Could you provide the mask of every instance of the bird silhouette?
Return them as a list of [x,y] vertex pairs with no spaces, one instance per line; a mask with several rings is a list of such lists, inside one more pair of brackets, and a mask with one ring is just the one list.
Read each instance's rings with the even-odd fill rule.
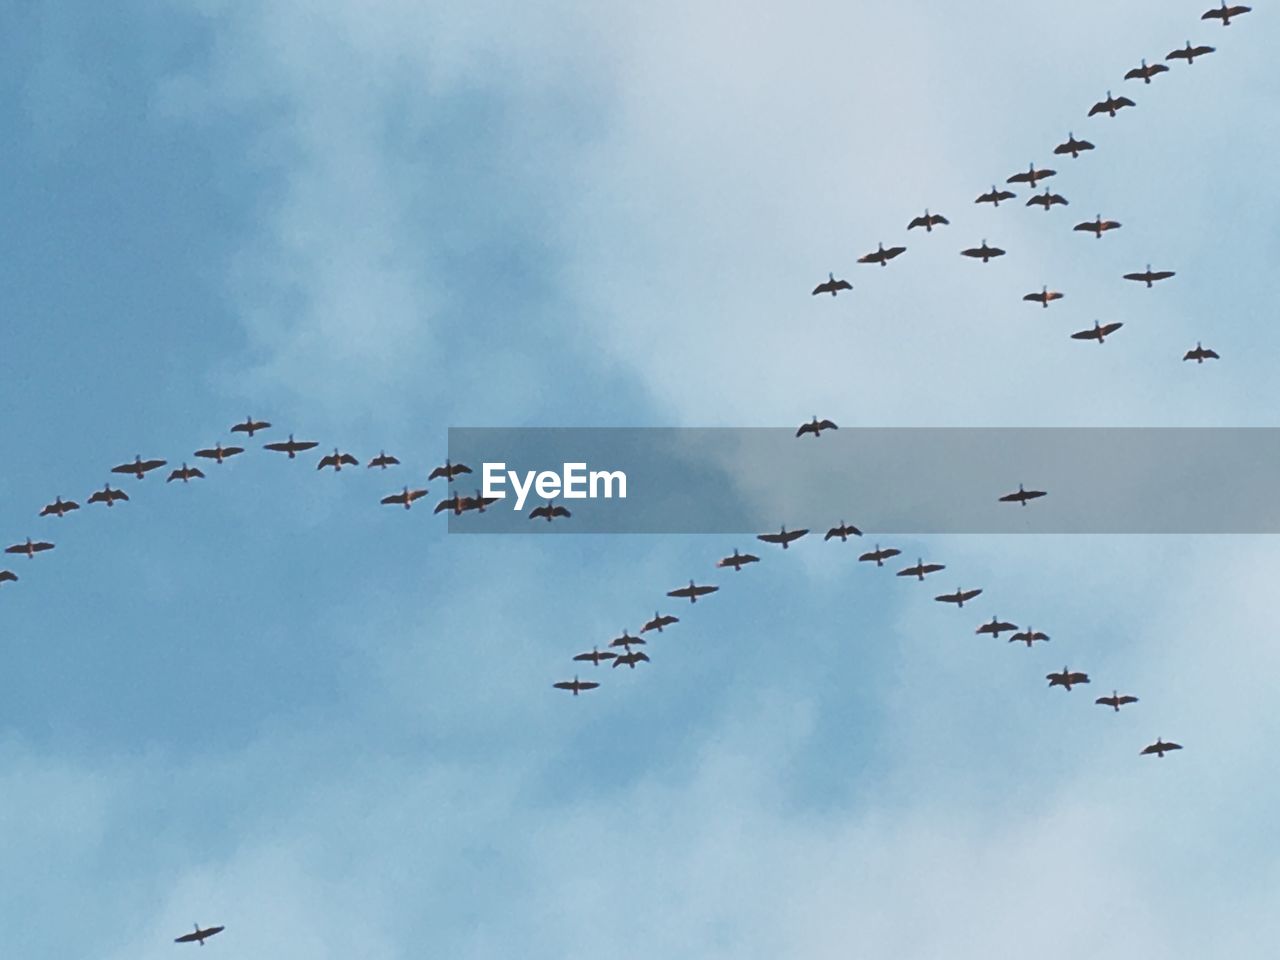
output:
[[405,510],[409,510],[413,502],[427,495],[428,491],[426,488],[411,490],[406,486],[402,492],[389,495],[382,498],[380,502],[385,505],[402,505]]
[[1124,275],[1124,279],[1145,283],[1147,288],[1151,288],[1155,282],[1173,277],[1177,273],[1168,270],[1154,271],[1151,270],[1150,264],[1147,264],[1144,272],[1129,273]]
[[770,544],[779,544],[786,550],[790,543],[803,537],[809,532],[808,529],[804,529],[787,531],[784,524],[777,534],[770,533],[757,535],[757,539]]
[[601,652],[595,646],[591,652],[583,653],[579,654],[574,657],[574,661],[587,661],[592,662],[594,666],[599,666],[600,662],[615,659],[618,655],[610,651]]
[[949,221],[943,215],[931,214],[927,208],[924,215],[916,217],[908,224],[908,230],[918,227],[924,227],[927,232],[932,232],[933,227],[939,225],[948,225]]
[[983,263],[988,263],[990,259],[1005,255],[1005,251],[1002,249],[988,246],[984,238],[980,247],[966,249],[961,252],[963,256],[974,258],[980,258]]
[[52,515],[61,518],[68,512],[79,509],[79,504],[74,501],[63,501],[60,496],[55,498],[54,502],[45,506],[40,512],[39,516],[47,516]]
[[847,542],[849,535],[862,537],[862,531],[852,525],[847,524],[842,520],[839,526],[829,529],[824,537],[824,542],[838,536],[842,542]]
[[293,435],[290,433],[287,441],[264,444],[264,449],[276,452],[285,452],[290,460],[296,458],[297,453],[312,449],[317,446],[319,442],[307,441],[295,441]]
[[1042,206],[1047,213],[1053,205],[1068,205],[1068,201],[1058,193],[1052,193],[1047,187],[1043,194],[1038,194],[1032,197],[1026,202],[1026,206],[1038,205]]
[[719,587],[706,585],[699,586],[692,580],[690,580],[688,587],[683,587],[667,592],[667,596],[678,598],[688,598],[692,603],[696,603],[698,597],[718,591]]
[[359,462],[356,457],[348,453],[341,453],[336,447],[333,454],[327,455],[321,459],[317,466],[317,471],[327,466],[333,467],[336,472],[340,472],[344,464],[354,466],[358,466]]
[[271,423],[266,421],[256,421],[250,416],[242,423],[236,424],[230,428],[230,432],[246,432],[251,439],[255,432],[266,429],[271,427]]
[[559,689],[570,690],[575,697],[579,695],[578,692],[597,688],[600,683],[591,681],[580,681],[576,675],[572,681],[563,681],[554,683],[553,687]]
[[1123,326],[1123,322],[1113,322],[1106,325],[1102,325],[1097,321],[1095,321],[1095,327],[1087,330],[1081,331],[1071,334],[1071,339],[1086,340],[1097,340],[1100,344],[1104,342],[1106,337],[1110,335]]
[[853,289],[851,284],[844,280],[835,280],[834,275],[829,272],[829,280],[816,286],[812,292],[813,295],[828,293],[834,298],[840,290],[849,290]]
[[108,483],[102,491],[95,492],[87,498],[87,502],[91,504],[100,502],[105,503],[108,507],[112,507],[114,502],[118,500],[128,501],[129,497],[124,491],[111,488]]
[[860,256],[856,262],[866,264],[878,264],[883,267],[887,265],[887,262],[905,252],[906,248],[901,246],[897,246],[886,249],[881,242],[878,246],[877,251]]
[[447,460],[444,465],[436,468],[428,475],[428,482],[441,476],[450,482],[456,477],[462,474],[472,472],[471,468],[462,463],[454,464]]
[[829,429],[833,430],[838,429],[836,424],[828,419],[818,420],[816,414],[811,421],[800,426],[795,435],[797,438],[802,436],[807,433],[811,433],[816,437],[820,436],[821,431]]
[[1219,355],[1211,349],[1203,348],[1198,340],[1195,349],[1189,351],[1184,355],[1183,360],[1194,360],[1199,364],[1203,363],[1205,359],[1219,359]]
[[41,541],[33,542],[31,538],[27,536],[25,543],[12,545],[5,548],[5,552],[9,554],[25,554],[29,559],[33,559],[36,553],[54,549],[54,543]]
[[1223,0],[1222,5],[1218,8],[1211,9],[1203,13],[1201,17],[1202,20],[1220,19],[1224,27],[1230,25],[1231,19],[1238,17],[1251,11],[1252,7],[1240,5],[1227,6],[1226,0]]
[[925,564],[922,560],[918,559],[917,564],[899,571],[896,576],[915,576],[918,580],[923,581],[925,575],[945,569],[945,565],[933,563]]
[[715,563],[718,568],[731,567],[739,573],[743,565],[759,562],[759,557],[748,554],[740,554],[736,548],[731,556],[723,558]]
[[570,511],[561,505],[553,504],[550,500],[547,504],[534,508],[529,515],[530,519],[544,518],[549,524],[555,517],[563,517],[567,518],[571,517]]
[[655,616],[642,627],[640,632],[643,633],[654,629],[661,634],[666,626],[679,622],[679,618],[668,615],[660,615],[658,611],[655,611]]
[[1188,65],[1193,64],[1195,58],[1206,55],[1215,51],[1214,47],[1203,45],[1192,47],[1191,42],[1187,40],[1186,47],[1172,51],[1166,57],[1167,60],[1183,59],[1187,61]]
[[1126,96],[1114,97],[1109,90],[1106,100],[1096,102],[1087,114],[1091,117],[1100,113],[1106,113],[1112,117],[1116,116],[1117,111],[1125,107],[1133,107],[1137,105]]
[[1128,71],[1125,75],[1124,79],[1139,79],[1143,80],[1144,84],[1150,84],[1152,77],[1163,72],[1167,72],[1169,68],[1163,64],[1148,65],[1145,59],[1142,59],[1140,68],[1134,68]]
[[1046,675],[1050,688],[1054,686],[1062,686],[1069,692],[1073,685],[1090,683],[1088,675],[1082,672],[1072,672],[1065,665],[1061,672],[1050,673]]
[[979,626],[974,633],[979,634],[990,634],[998,640],[1000,633],[1007,631],[1017,631],[1017,625],[1007,622],[1000,621],[997,617],[993,616],[992,620]]
[[160,459],[151,459],[144,461],[140,456],[136,456],[134,462],[117,465],[111,468],[111,472],[116,473],[133,475],[139,480],[143,479],[145,473],[165,465],[167,461]]
[[1164,753],[1183,749],[1183,747],[1177,743],[1165,742],[1159,737],[1156,742],[1144,748],[1139,755],[1144,755],[1157,754],[1162,760]]
[[460,515],[465,508],[465,498],[461,497],[458,493],[453,492],[449,498],[441,501],[437,504],[433,512],[435,514],[447,509],[452,511],[455,516]]
[[628,653],[633,645],[645,645],[646,641],[642,638],[630,635],[628,631],[624,629],[624,633],[610,642],[610,647],[623,647]]
[[1046,285],[1040,293],[1032,293],[1024,295],[1022,299],[1026,301],[1041,303],[1042,307],[1047,308],[1050,302],[1064,298],[1064,294],[1060,292],[1049,292]]
[[1033,162],[1031,163],[1028,170],[1014,174],[1007,178],[1007,183],[1027,183],[1033,190],[1037,185],[1038,181],[1049,178],[1055,175],[1057,171],[1050,169],[1041,169],[1037,170]]
[[384,470],[391,465],[397,465],[401,462],[395,457],[384,453],[384,451],[380,451],[379,455],[371,460],[367,466],[368,468],[378,467]]
[[979,588],[966,591],[958,588],[954,593],[939,595],[934,598],[936,602],[952,603],[956,604],[959,609],[963,607],[964,603],[981,594],[983,590]]
[[1035,490],[1028,491],[1024,489],[1023,485],[1019,483],[1019,487],[1017,492],[1004,495],[999,498],[999,502],[1017,502],[1024,506],[1028,500],[1034,499],[1046,496],[1046,492]]
[[17,582],[19,578],[12,571],[0,569],[0,583],[11,582]]
[[974,203],[990,203],[997,208],[1001,201],[1015,198],[1016,194],[1007,190],[999,190],[993,184],[989,192],[981,194],[975,199]]
[[859,562],[870,561],[874,561],[877,567],[882,567],[885,560],[889,559],[900,554],[900,550],[896,548],[889,548],[881,549],[877,543],[874,550],[863,554],[859,558]]
[[1094,143],[1084,140],[1078,140],[1074,137],[1073,133],[1069,133],[1068,140],[1054,148],[1054,153],[1058,155],[1064,155],[1069,154],[1073,159],[1078,158],[1081,152],[1087,151],[1095,149]]
[[1026,630],[1016,633],[1010,638],[1008,642],[1024,642],[1028,648],[1031,648],[1034,642],[1039,641],[1048,642],[1050,639],[1048,635],[1028,627]]
[[204,929],[200,929],[198,922],[195,926],[195,932],[178,937],[174,942],[178,943],[197,942],[202,946],[205,939],[214,935],[224,930],[225,926],[216,926]]
[[1117,229],[1121,227],[1121,223],[1111,220],[1104,221],[1099,213],[1094,221],[1084,221],[1074,226],[1072,230],[1079,231],[1085,231],[1094,233],[1097,239],[1101,239],[1103,233],[1109,230]]
[[638,662],[650,662],[650,659],[644,651],[635,650],[637,651],[629,651],[616,657],[612,663],[612,669],[620,665],[625,665],[633,669]]
[[1114,689],[1111,696],[1104,696],[1096,699],[1094,704],[1109,706],[1113,708],[1114,712],[1119,712],[1121,706],[1124,705],[1138,702],[1138,698],[1130,695],[1119,695]]
[[203,478],[206,476],[198,468],[188,467],[184,461],[181,468],[173,470],[167,478],[166,483],[176,480],[180,480],[185,483],[188,483],[190,479],[199,478]]
[[221,465],[226,459],[244,452],[243,448],[234,446],[226,447],[222,447],[220,443],[217,443],[214,448],[209,448],[196,451],[195,456],[214,460],[217,464]]

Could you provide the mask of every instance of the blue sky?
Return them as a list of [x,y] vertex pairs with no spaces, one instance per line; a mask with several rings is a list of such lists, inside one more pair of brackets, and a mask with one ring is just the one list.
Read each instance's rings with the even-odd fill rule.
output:
[[[113,7],[8,4],[0,66],[0,284],[4,537],[53,539],[52,555],[10,559],[22,582],[0,587],[0,951],[21,958],[162,958],[191,921],[228,925],[206,948],[241,957],[766,957],[1079,955],[1252,956],[1277,938],[1273,743],[1273,537],[931,537],[898,542],[987,591],[971,612],[936,608],[932,590],[856,564],[855,547],[808,542],[736,575],[711,569],[734,537],[450,537],[441,518],[378,507],[378,498],[443,461],[448,426],[789,426],[819,415],[859,425],[1277,425],[1274,198],[1266,179],[1278,144],[1275,13],[1262,6],[1227,29],[1198,20],[1206,2],[1083,3],[1036,18],[1015,2],[884,4],[550,6],[148,1]],[[133,501],[52,521],[34,514],[57,494],[82,501],[135,453],[181,462],[249,413],[329,447],[400,455],[405,474],[326,473],[255,450],[189,487],[118,477]],[[642,624],[691,575],[725,587],[652,644],[653,663],[575,700],[550,689],[576,653]],[[975,208],[971,198],[1032,161],[1057,167],[1066,211]],[[972,636],[993,613],[1045,629],[1053,641],[1032,651]],[[1219,49],[1144,86],[1119,78],[1190,39]],[[1045,691],[1043,675],[1067,663],[1095,677],[1084,691]],[[1067,339],[1097,318],[1127,323],[1104,347]],[[1114,120],[1084,114],[1110,88],[1139,102]],[[1149,262],[1179,276],[1149,292],[1119,278]],[[1100,211],[1125,226],[1099,242],[1068,227]],[[853,263],[883,239],[909,248],[885,270]],[[1090,702],[1114,685],[1143,698],[1117,717]],[[1070,129],[1099,146],[1077,162],[1050,154]],[[903,227],[927,206],[953,221],[927,238]],[[834,301],[807,293],[830,269],[856,286]],[[956,255],[985,237],[1010,255],[985,266]],[[1019,298],[1045,283],[1068,293],[1047,312]],[[1157,735],[1188,747],[1163,761],[1136,756]],[[1224,356],[1199,368],[1179,360],[1197,339]]]

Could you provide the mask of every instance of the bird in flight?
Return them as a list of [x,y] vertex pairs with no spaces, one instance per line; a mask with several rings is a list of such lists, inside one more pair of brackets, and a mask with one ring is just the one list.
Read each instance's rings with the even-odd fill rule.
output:
[[664,627],[679,622],[679,618],[668,615],[661,615],[656,611],[653,619],[647,622],[641,629],[641,634],[650,630],[655,630],[660,633],[663,632]]
[[811,422],[802,424],[794,435],[798,438],[807,433],[811,433],[817,438],[823,430],[829,429],[833,430],[838,428],[836,424],[828,419],[819,420],[815,415]]
[[549,500],[547,504],[534,508],[529,515],[530,519],[544,518],[549,523],[556,517],[563,517],[567,518],[571,517],[570,511],[561,505],[554,505]]
[[1164,270],[1158,271],[1152,271],[1148,263],[1144,272],[1130,273],[1124,275],[1124,279],[1140,282],[1144,282],[1148,289],[1152,287],[1154,282],[1170,278],[1177,274],[1173,271]]
[[965,602],[972,599],[984,591],[980,588],[973,589],[966,591],[958,588],[954,593],[941,595],[934,597],[935,601],[947,603],[953,603],[962,608]]
[[63,501],[60,496],[55,498],[54,502],[45,506],[40,512],[39,516],[46,516],[53,515],[60,518],[70,511],[79,509],[79,504],[73,501]]
[[975,631],[976,634],[990,634],[998,639],[1001,632],[1018,630],[1017,626],[1011,623],[1001,621],[994,615],[991,622],[982,624]]
[[1071,672],[1065,665],[1061,672],[1047,674],[1045,678],[1049,680],[1049,687],[1062,686],[1069,692],[1073,685],[1089,683],[1089,678],[1087,674],[1082,672]]
[[916,217],[908,224],[907,230],[923,226],[927,232],[932,232],[933,227],[939,225],[948,225],[949,221],[943,215],[931,214],[927,208],[924,215]]
[[983,263],[987,263],[992,258],[1002,256],[1006,253],[1003,249],[988,246],[984,238],[980,247],[966,249],[961,251],[962,255],[973,258],[980,258]]
[[999,502],[1017,502],[1024,506],[1028,500],[1039,498],[1045,496],[1047,492],[1035,490],[1026,491],[1021,483],[1017,492],[1004,495],[999,498]]
[[991,190],[980,195],[975,199],[974,203],[990,203],[997,208],[1001,201],[1015,198],[1016,194],[1007,190],[999,190],[993,184]]
[[922,560],[918,559],[917,564],[911,567],[905,568],[897,573],[897,576],[915,576],[918,580],[923,581],[925,575],[945,569],[945,565],[933,563],[929,564],[924,564]]
[[1123,108],[1137,106],[1132,100],[1124,96],[1114,97],[1109,90],[1106,99],[1095,103],[1088,113],[1090,117],[1100,113],[1106,113],[1111,117],[1115,117],[1118,110]]
[[572,681],[563,681],[553,684],[553,687],[559,689],[570,690],[575,697],[580,693],[578,692],[597,688],[600,683],[591,681],[580,681],[576,675]]
[[108,483],[103,490],[94,492],[87,500],[88,503],[104,502],[110,508],[116,500],[123,500],[127,501],[129,497],[124,491],[111,488]]
[[354,456],[348,453],[342,453],[335,447],[333,454],[327,455],[321,459],[317,466],[317,471],[327,466],[333,467],[336,472],[340,472],[343,464],[354,466],[359,466],[359,461]]
[[202,946],[205,939],[214,935],[224,930],[225,926],[214,926],[209,928],[201,929],[197,923],[195,926],[195,932],[184,935],[176,938],[174,942],[179,943],[197,942]]
[[1206,359],[1219,359],[1219,355],[1211,349],[1207,349],[1202,347],[1200,342],[1198,341],[1194,350],[1190,350],[1184,355],[1183,360],[1195,360],[1199,365]]
[[401,462],[395,457],[390,455],[386,455],[384,451],[380,451],[379,455],[371,460],[367,466],[370,468],[377,467],[385,470],[387,466],[393,465],[397,465]]
[[1110,335],[1123,326],[1123,322],[1113,322],[1104,326],[1095,320],[1095,327],[1087,330],[1081,331],[1071,334],[1071,338],[1081,340],[1097,340],[1100,344],[1105,341],[1105,337]]
[[1134,68],[1128,71],[1125,75],[1124,79],[1142,79],[1145,84],[1150,84],[1152,77],[1163,72],[1167,72],[1170,68],[1163,64],[1148,65],[1145,59],[1142,59],[1140,68]]
[[1124,705],[1138,702],[1138,698],[1130,695],[1119,695],[1114,689],[1111,696],[1104,696],[1096,699],[1094,704],[1111,706],[1115,712],[1119,712],[1121,706]]
[[12,571],[6,570],[0,570],[0,583],[9,582],[16,582],[19,578]]
[[474,497],[463,497],[461,504],[461,513],[472,509],[483,514],[487,507],[500,499],[496,497],[486,497],[482,496],[481,490],[477,489]]
[[573,658],[576,661],[587,661],[592,662],[594,666],[599,666],[600,662],[615,659],[617,655],[610,651],[600,652],[596,646],[591,652],[584,653],[577,655]]
[[1043,169],[1037,170],[1033,162],[1027,171],[1020,172],[1008,177],[1006,182],[1011,184],[1016,183],[1026,183],[1033,189],[1036,187],[1039,180],[1046,179],[1055,175],[1056,171],[1049,169]]
[[180,480],[185,483],[194,478],[203,478],[206,476],[198,468],[188,467],[184,461],[180,470],[176,469],[171,472],[166,481],[166,483],[176,480]]
[[472,472],[471,468],[462,463],[454,464],[447,460],[443,466],[435,468],[428,477],[428,482],[439,477],[443,477],[450,482],[459,475]]
[[29,559],[33,559],[36,553],[54,549],[54,544],[42,541],[34,542],[29,536],[23,544],[16,544],[5,548],[5,552],[9,554],[25,554]]
[[847,542],[849,535],[858,536],[862,536],[862,531],[852,525],[847,524],[842,520],[839,526],[829,529],[824,537],[824,542],[838,536],[842,542]]
[[1144,748],[1139,755],[1145,755],[1156,754],[1162,759],[1164,754],[1171,751],[1183,749],[1181,745],[1175,743],[1163,741],[1158,737],[1156,742]]
[[633,645],[645,645],[646,641],[642,638],[630,635],[628,631],[624,629],[624,633],[620,636],[610,641],[610,647],[623,647],[628,653]]
[[215,448],[208,448],[196,451],[195,456],[214,460],[217,464],[221,465],[227,458],[243,453],[244,449],[236,446],[222,447],[220,442],[215,444]]
[[1024,642],[1029,649],[1035,641],[1042,641],[1046,642],[1050,640],[1048,635],[1028,627],[1026,630],[1016,633],[1010,638],[1009,642]]
[[1232,18],[1238,17],[1251,11],[1252,7],[1240,5],[1227,6],[1226,0],[1223,0],[1221,7],[1208,10],[1200,16],[1202,20],[1221,19],[1223,26],[1229,26]]
[[137,455],[134,462],[117,465],[111,468],[111,472],[123,474],[132,474],[139,480],[143,479],[145,473],[165,465],[167,461],[160,459],[151,459],[144,461]]
[[293,434],[289,434],[288,441],[268,443],[264,445],[264,449],[286,453],[289,459],[294,459],[298,453],[314,448],[319,443],[311,441],[295,441]]
[[633,651],[629,651],[616,657],[613,661],[612,668],[615,668],[620,665],[625,665],[633,669],[638,662],[650,662],[650,658],[642,651],[637,650]]
[[1023,296],[1022,300],[1041,303],[1042,307],[1047,308],[1050,302],[1064,298],[1064,294],[1060,292],[1050,292],[1045,285],[1040,293],[1030,293]]
[[1078,224],[1072,229],[1076,231],[1085,231],[1094,233],[1097,239],[1101,239],[1102,235],[1105,231],[1117,229],[1121,227],[1121,223],[1111,220],[1104,221],[1098,213],[1094,221],[1085,221]]
[[703,586],[697,586],[692,579],[687,587],[682,587],[668,592],[667,596],[678,598],[686,598],[690,599],[691,603],[695,603],[698,597],[718,591],[719,587],[707,585]]
[[868,561],[874,561],[877,567],[882,567],[885,560],[893,557],[899,555],[901,551],[896,548],[889,548],[881,549],[877,543],[874,550],[863,554],[859,558],[859,562]]
[[736,572],[740,572],[743,565],[751,563],[759,562],[759,557],[748,554],[740,554],[736,548],[735,548],[732,556],[723,558],[715,563],[718,568],[733,567]]
[[403,505],[405,510],[409,510],[413,502],[427,495],[428,490],[424,488],[422,489],[410,490],[406,485],[402,492],[389,495],[382,498],[380,502],[385,505]]
[[813,296],[824,293],[830,293],[834,298],[840,290],[849,290],[853,289],[851,284],[842,279],[837,281],[832,273],[829,273],[829,281],[823,282],[816,286],[812,292]]
[[1081,152],[1095,149],[1095,146],[1090,142],[1083,140],[1075,140],[1073,133],[1069,133],[1067,141],[1055,147],[1054,153],[1060,155],[1070,154],[1073,159],[1077,158]]
[[1037,205],[1041,205],[1047,213],[1053,205],[1068,205],[1068,201],[1058,193],[1052,193],[1047,187],[1043,194],[1038,194],[1032,197],[1026,202],[1026,206]]
[[1177,50],[1172,51],[1166,56],[1166,60],[1185,59],[1189,65],[1193,63],[1195,58],[1201,56],[1206,55],[1215,51],[1214,47],[1203,45],[1192,47],[1189,40],[1185,47]]
[[779,544],[786,550],[790,543],[795,541],[806,535],[809,531],[806,529],[787,531],[784,524],[777,534],[770,533],[757,535],[757,539],[767,543],[775,544]]
[[906,250],[906,247],[897,246],[886,249],[881,242],[878,246],[877,251],[860,256],[856,262],[865,264],[878,263],[881,267],[886,266],[888,261],[898,256]]
[[267,429],[271,427],[271,423],[266,421],[256,421],[250,416],[242,423],[237,424],[230,428],[230,432],[242,432],[247,433],[250,438],[258,431]]
[[465,504],[466,498],[461,497],[457,492],[453,492],[450,497],[439,502],[432,513],[438,513],[446,509],[451,510],[455,516],[459,515],[466,509]]

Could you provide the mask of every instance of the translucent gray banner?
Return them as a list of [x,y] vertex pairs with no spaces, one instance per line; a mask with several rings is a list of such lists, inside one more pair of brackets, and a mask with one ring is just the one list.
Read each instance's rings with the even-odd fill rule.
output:
[[[844,520],[867,534],[984,533],[1280,533],[1280,428],[845,428],[797,437],[794,430],[770,428],[450,428],[449,460],[472,468],[453,483],[459,498],[476,497],[489,470],[490,487],[507,495],[480,509],[448,513],[451,533],[757,533],[806,527],[821,535]],[[575,492],[591,493],[590,472],[613,475],[596,477],[594,497],[554,496],[552,505],[566,508],[571,516],[530,517],[531,511],[548,503],[528,477],[546,471],[541,488],[548,494],[567,473]],[[1022,502],[1000,500],[1018,490],[1045,494]],[[528,485],[526,502],[517,510],[517,486]],[[617,473],[625,475],[625,497],[620,495]]]

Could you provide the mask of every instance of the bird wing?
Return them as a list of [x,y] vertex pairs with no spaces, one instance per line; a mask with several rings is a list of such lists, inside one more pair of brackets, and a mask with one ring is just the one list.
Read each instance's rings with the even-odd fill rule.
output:
[[779,543],[783,542],[783,534],[776,534],[771,533],[767,534],[756,535],[758,540],[769,543]]
[[891,259],[905,252],[906,247],[898,246],[887,248],[884,252],[886,259]]
[[327,466],[336,466],[339,461],[335,455],[325,455],[318,464],[317,469],[321,469]]
[[936,572],[945,569],[945,565],[939,564],[927,564],[920,567],[923,573],[927,573]]
[[383,497],[380,502],[383,504],[404,504],[408,499],[408,494],[401,492],[403,493],[394,494]]
[[546,517],[550,515],[550,508],[541,505],[540,507],[534,508],[529,515],[530,518]]
[[593,681],[579,681],[578,685],[580,690],[587,690],[597,688],[600,683]]
[[358,465],[359,463],[358,459],[353,455],[349,454],[342,454],[339,459],[339,462],[350,465]]
[[234,456],[244,452],[244,448],[233,446],[223,448],[222,452],[224,457]]
[[967,601],[979,595],[984,591],[980,588],[979,588],[959,593],[960,600]]
[[1209,358],[1220,359],[1219,355],[1214,351],[1210,349],[1205,349],[1202,351],[1205,358]]
[[1145,70],[1142,68],[1132,68],[1124,75],[1124,79],[1144,79],[1147,75]]
[[1074,226],[1072,230],[1079,231],[1097,232],[1099,226],[1094,222],[1083,222]]
[[940,215],[933,215],[934,224],[949,225],[949,220],[944,217]]
[[1081,672],[1075,672],[1069,674],[1067,677],[1068,681],[1073,684],[1081,684],[1090,682],[1088,675]]
[[565,507],[557,505],[551,511],[551,516],[557,516],[570,517],[571,515],[570,511]]
[[1138,702],[1138,698],[1131,695],[1123,695],[1117,698],[1117,701],[1120,705]]
[[1039,498],[1047,495],[1047,491],[1024,491],[1024,496],[1029,499]]
[[1162,270],[1164,271],[1157,271],[1150,273],[1151,280],[1158,280],[1170,278],[1176,275],[1174,271]]
[[437,467],[428,475],[428,481],[443,477],[447,479],[451,479],[449,476],[449,471],[444,467]]
[[865,254],[857,258],[857,263],[875,263],[885,258],[880,251]]
[[199,457],[208,458],[217,458],[219,455],[218,451],[212,448],[206,448],[208,449],[197,450],[194,455]]
[[18,579],[17,575],[11,571],[5,570],[0,570],[0,582],[16,582]]
[[718,591],[719,587],[717,586],[709,586],[697,586],[691,589],[699,595],[703,595]]
[[928,226],[928,221],[923,216],[912,219],[907,228],[908,230],[914,228],[922,226]]
[[559,689],[571,690],[574,689],[575,683],[571,681],[554,682],[553,687]]
[[126,474],[136,473],[139,469],[133,464],[121,464],[111,468],[111,472]]
[[1101,113],[1108,112],[1108,107],[1106,103],[1101,101],[1096,103],[1089,111],[1088,116],[1092,116]]
[[838,426],[833,422],[828,419],[823,419],[818,425],[818,429],[838,429]]
[[86,502],[92,503],[97,502],[101,502],[107,498],[104,492],[99,491],[91,494]]
[[1046,299],[1046,295],[1042,293],[1033,293],[1025,295],[1021,298],[1025,301],[1041,302]]
[[811,423],[807,423],[800,426],[796,433],[796,437],[800,437],[807,432],[816,432],[816,426]]
[[1080,331],[1070,335],[1072,339],[1094,339],[1098,337],[1098,332],[1093,329],[1088,329],[1090,330]]
[[1123,326],[1123,322],[1117,322],[1119,321],[1102,326],[1100,330],[1101,335],[1108,335],[1114,332]]
[[1119,698],[1109,696],[1105,696],[1096,699],[1095,704],[1114,706],[1118,705],[1119,701]]
[[1030,173],[1024,171],[1011,176],[1007,179],[1006,183],[1016,183],[1029,182],[1032,178]]

